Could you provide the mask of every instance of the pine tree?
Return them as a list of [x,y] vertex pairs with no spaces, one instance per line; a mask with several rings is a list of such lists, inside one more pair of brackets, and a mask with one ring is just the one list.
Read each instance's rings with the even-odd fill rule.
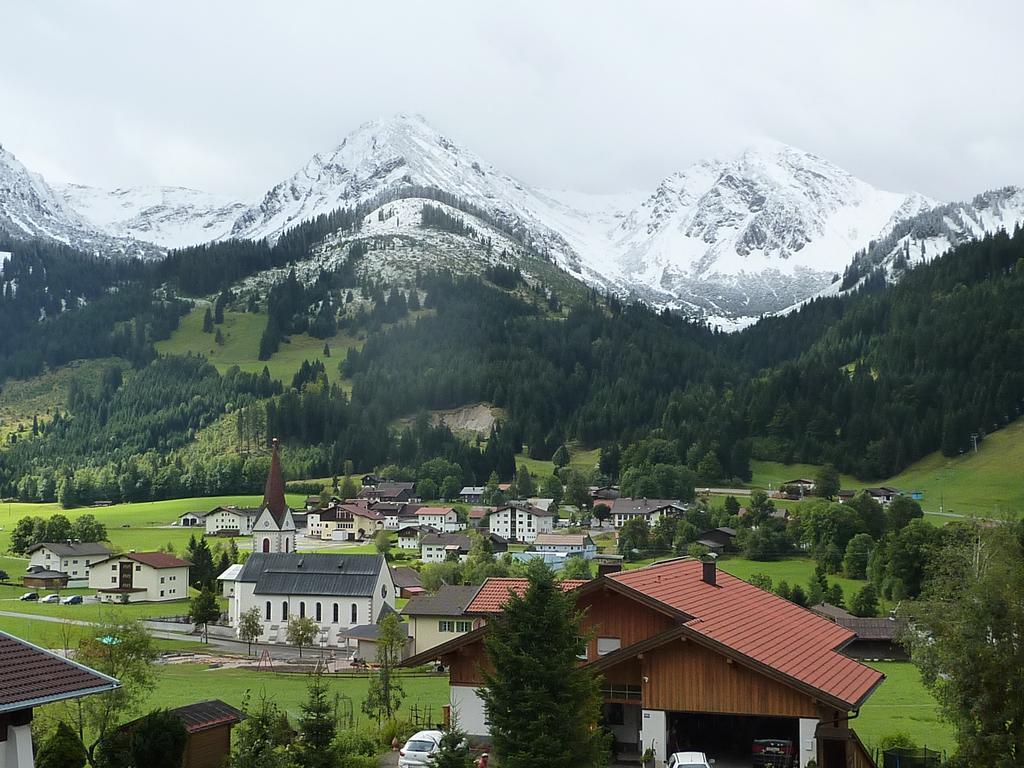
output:
[[319,665],[310,676],[307,691],[307,699],[300,707],[302,713],[299,719],[299,729],[302,735],[296,751],[296,761],[298,768],[333,768],[338,762],[332,744],[335,736],[337,719],[334,705],[329,698],[327,685],[323,677],[322,669]]
[[86,764],[88,757],[87,753],[80,739],[65,722],[59,721],[54,731],[40,746],[36,755],[35,764],[38,768],[81,768]]
[[574,596],[563,591],[549,568],[534,560],[528,568],[528,586],[522,598],[512,594],[501,615],[490,622],[484,644],[492,670],[483,670],[485,684],[480,693],[485,705],[495,752],[504,768],[573,768],[602,765],[609,747],[606,736],[595,726],[601,718],[602,700],[599,679],[578,665],[578,655],[586,651],[586,641],[581,632],[581,616],[575,609]]
[[204,314],[203,323],[203,333],[212,333],[214,329],[214,323],[213,316],[209,307],[208,306]]

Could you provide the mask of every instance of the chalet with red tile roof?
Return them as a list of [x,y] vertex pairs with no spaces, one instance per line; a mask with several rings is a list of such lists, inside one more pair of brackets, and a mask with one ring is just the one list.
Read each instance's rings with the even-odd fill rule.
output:
[[[591,636],[586,657],[581,663],[603,677],[604,725],[613,732],[620,754],[638,754],[651,747],[663,761],[671,751],[693,749],[726,759],[749,760],[753,740],[773,737],[793,742],[802,767],[814,758],[820,768],[864,768],[873,765],[848,722],[885,676],[841,652],[856,636],[850,630],[732,576],[718,571],[715,564],[686,558],[608,575],[586,582],[567,582],[585,616],[583,630]],[[487,735],[485,712],[477,692],[482,683],[480,669],[487,664],[482,642],[488,625],[406,660],[408,666],[439,661],[450,668],[451,702],[469,733]],[[491,579],[484,584],[465,610],[467,617],[485,617],[500,611],[510,592],[526,590],[525,580]]]

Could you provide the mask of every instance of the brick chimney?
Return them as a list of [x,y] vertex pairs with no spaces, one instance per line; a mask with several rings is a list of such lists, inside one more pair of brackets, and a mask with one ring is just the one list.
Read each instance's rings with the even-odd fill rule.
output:
[[712,586],[717,586],[717,563],[715,558],[711,557],[707,557],[702,560],[702,581]]

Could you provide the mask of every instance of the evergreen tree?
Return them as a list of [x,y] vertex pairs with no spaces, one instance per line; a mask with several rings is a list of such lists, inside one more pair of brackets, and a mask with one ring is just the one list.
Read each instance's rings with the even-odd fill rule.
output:
[[190,602],[189,615],[193,623],[203,626],[204,641],[208,643],[208,624],[219,619],[221,611],[215,595],[208,586],[204,585],[198,594],[194,596]]
[[84,768],[88,758],[85,748],[78,736],[65,722],[59,721],[55,730],[43,741],[36,754],[35,761],[36,768]]
[[204,314],[203,323],[203,333],[212,333],[214,329],[214,323],[213,316],[208,306]]
[[877,615],[878,611],[878,600],[876,591],[874,585],[869,583],[860,589],[850,601],[850,612],[859,617],[873,617]]
[[337,728],[335,706],[329,698],[327,684],[323,677],[322,669],[319,665],[310,676],[307,688],[307,700],[299,706],[302,713],[299,719],[299,729],[302,736],[296,751],[296,761],[298,768],[334,768],[337,764],[337,756],[333,747],[333,743]]
[[574,768],[603,765],[610,746],[604,733],[593,726],[600,720],[602,703],[599,679],[578,665],[578,655],[586,651],[586,640],[582,634],[573,595],[562,590],[549,569],[537,560],[528,565],[528,586],[523,597],[512,594],[502,613],[490,622],[484,643],[491,670],[483,670],[484,686],[479,693],[484,702],[496,755],[505,768]]

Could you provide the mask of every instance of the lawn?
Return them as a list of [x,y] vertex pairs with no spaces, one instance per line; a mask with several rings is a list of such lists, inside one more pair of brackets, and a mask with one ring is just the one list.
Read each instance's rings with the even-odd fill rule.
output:
[[[569,444],[570,461],[569,466],[575,469],[584,470],[593,469],[598,463],[600,456],[600,449],[586,450],[575,444]],[[538,478],[544,478],[554,474],[554,465],[551,461],[539,460],[530,458],[524,453],[515,455],[515,463],[517,468],[522,464],[526,465],[531,473]]]
[[[209,698],[219,698],[234,706],[240,706],[247,691],[255,698],[264,693],[271,697],[294,718],[300,713],[299,705],[306,700],[307,676],[303,674],[262,672],[226,669],[210,669],[205,665],[193,664],[163,665],[159,671],[158,682],[142,709],[171,708]],[[442,718],[442,707],[450,702],[448,680],[445,676],[402,675],[402,684],[406,694],[401,711],[407,716],[414,705],[423,711],[430,707],[433,721],[440,722]],[[360,707],[367,692],[368,676],[328,678],[328,687],[331,695],[339,694],[352,702],[352,710],[359,722],[368,722]]]
[[954,737],[952,727],[940,719],[938,706],[931,694],[922,684],[917,668],[909,662],[877,662],[869,665],[886,674],[886,679],[863,706],[860,717],[850,723],[872,753],[881,737],[899,732],[905,732],[921,746],[951,752],[954,746]]
[[0,389],[0,444],[6,444],[10,433],[15,432],[29,433],[34,415],[45,416],[53,413],[55,406],[65,406],[68,388],[72,380],[77,380],[88,393],[98,391],[102,372],[107,366],[117,363],[127,365],[117,357],[91,360],[77,360],[27,379],[22,380],[8,379]]
[[[775,586],[784,579],[791,587],[798,584],[806,590],[815,570],[815,560],[808,558],[790,558],[774,561],[755,561],[737,557],[728,556],[718,560],[720,569],[748,582],[753,573],[764,573],[771,577]],[[848,604],[853,595],[867,583],[830,574],[828,580],[830,584],[837,582],[842,586],[846,603]]]
[[[181,553],[194,531],[187,528],[164,528],[186,511],[207,511],[220,505],[257,506],[262,499],[260,495],[197,497],[131,504],[120,504],[104,507],[63,510],[56,504],[24,503],[7,503],[0,505],[0,552],[8,552],[10,543],[10,532],[19,518],[26,516],[48,517],[56,513],[63,513],[71,520],[84,513],[92,514],[107,526],[108,536],[114,549],[125,550],[135,549],[139,551],[154,550],[170,542]],[[301,509],[305,496],[298,494],[289,494],[288,501],[293,508]]]
[[342,334],[326,340],[331,352],[331,359],[326,359],[323,352],[325,341],[303,334],[291,336],[267,362],[258,360],[259,345],[267,320],[267,315],[227,311],[222,325],[218,326],[224,338],[222,346],[215,343],[215,335],[202,333],[202,324],[207,305],[201,303],[188,315],[183,318],[179,327],[169,339],[155,343],[157,351],[162,354],[187,355],[203,355],[222,373],[236,364],[243,371],[260,373],[266,365],[272,377],[289,385],[304,360],[322,359],[333,382],[339,379],[336,361],[343,359],[349,347],[360,347],[362,342]]
[[[1024,419],[1020,419],[1005,428],[992,433],[979,445],[979,451],[950,459],[936,451],[911,465],[901,473],[883,480],[863,481],[845,475],[840,478],[843,488],[857,488],[872,485],[888,485],[907,491],[923,491],[922,507],[929,512],[940,511],[996,517],[1007,515],[1018,517],[1024,512],[1024,483],[1021,469],[1024,465]],[[813,477],[818,468],[812,465],[798,464],[786,465],[775,462],[751,461],[754,476],[751,485],[755,487],[777,486],[781,482],[799,477]]]

